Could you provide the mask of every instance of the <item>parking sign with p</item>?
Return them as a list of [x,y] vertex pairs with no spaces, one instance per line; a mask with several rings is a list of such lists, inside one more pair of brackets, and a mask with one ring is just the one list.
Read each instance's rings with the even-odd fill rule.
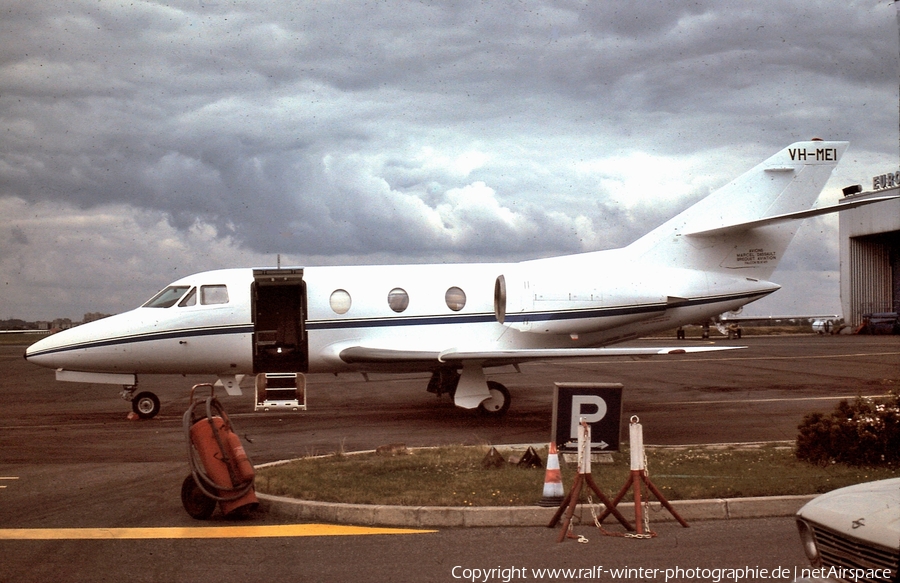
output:
[[553,437],[560,452],[577,452],[577,430],[580,420],[584,419],[591,427],[591,449],[594,453],[618,451],[622,408],[622,395],[623,385],[616,383],[555,383],[552,424]]

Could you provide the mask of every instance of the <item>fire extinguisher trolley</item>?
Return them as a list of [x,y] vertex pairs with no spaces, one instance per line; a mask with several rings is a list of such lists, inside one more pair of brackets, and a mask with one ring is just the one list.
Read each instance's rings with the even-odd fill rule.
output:
[[[210,518],[218,503],[226,516],[247,514],[259,505],[254,489],[255,471],[235,431],[234,427],[214,393],[214,385],[207,383],[192,386],[189,409],[184,413],[183,424],[187,441],[189,465],[191,473],[182,484],[181,496],[183,505],[188,514],[196,519],[204,520]],[[211,391],[205,400],[195,398],[195,391],[206,386]]]

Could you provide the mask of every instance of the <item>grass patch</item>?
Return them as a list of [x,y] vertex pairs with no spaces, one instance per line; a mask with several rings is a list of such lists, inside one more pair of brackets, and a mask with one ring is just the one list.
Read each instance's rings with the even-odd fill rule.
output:
[[[257,471],[257,488],[260,492],[309,500],[350,503],[425,506],[508,506],[533,505],[541,498],[545,473],[543,469],[521,469],[509,464],[497,469],[483,469],[481,462],[489,448],[454,446],[417,450],[407,455],[388,457],[372,454],[336,455],[303,459]],[[900,476],[900,469],[853,467],[837,464],[821,467],[797,460],[790,445],[765,444],[758,446],[716,446],[681,448],[671,447],[647,448],[649,477],[669,500],[720,498],[823,493],[839,487],[867,481]],[[626,450],[613,455],[612,464],[593,464],[593,477],[601,489],[612,498],[629,477],[630,459]],[[566,489],[573,483],[575,467],[562,463],[563,482]],[[545,448],[538,452],[545,461],[548,452]],[[506,457],[512,452],[499,448]]]

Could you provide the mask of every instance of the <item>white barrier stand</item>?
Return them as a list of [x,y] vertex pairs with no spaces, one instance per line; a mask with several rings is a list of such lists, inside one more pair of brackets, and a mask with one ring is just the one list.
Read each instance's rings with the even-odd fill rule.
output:
[[604,520],[626,495],[629,488],[633,490],[635,518],[638,537],[648,538],[656,535],[649,528],[645,531],[641,493],[641,482],[645,484],[649,490],[657,499],[684,528],[689,526],[651,481],[646,470],[642,428],[638,416],[631,416],[629,429],[630,443],[630,474],[628,480],[612,502],[612,506],[608,505],[606,510],[598,517],[598,523]]
[[591,474],[591,429],[585,419],[581,417],[578,432],[578,460],[577,473],[581,475],[587,474]]
[[579,501],[581,490],[585,482],[606,507],[604,515],[613,514],[627,530],[634,530],[630,524],[601,491],[594,481],[591,475],[591,432],[590,427],[585,420],[581,419],[578,435],[578,471],[572,488],[558,508],[548,527],[553,528],[565,512],[564,521],[557,542],[563,542],[567,536],[574,512]]

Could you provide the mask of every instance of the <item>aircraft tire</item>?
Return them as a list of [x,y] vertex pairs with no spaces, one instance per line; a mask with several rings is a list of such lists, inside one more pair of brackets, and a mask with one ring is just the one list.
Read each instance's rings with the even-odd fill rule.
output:
[[511,396],[507,388],[499,382],[492,381],[487,382],[489,392],[491,393],[491,397],[480,404],[478,410],[480,414],[490,417],[500,417],[506,414],[509,409],[511,402]]
[[207,496],[197,485],[192,475],[188,475],[182,484],[181,493],[182,504],[188,514],[193,518],[199,520],[206,520],[210,518],[215,510],[217,501]]
[[132,410],[142,419],[150,419],[156,416],[160,410],[160,403],[159,399],[154,393],[145,391],[138,394],[132,399]]

